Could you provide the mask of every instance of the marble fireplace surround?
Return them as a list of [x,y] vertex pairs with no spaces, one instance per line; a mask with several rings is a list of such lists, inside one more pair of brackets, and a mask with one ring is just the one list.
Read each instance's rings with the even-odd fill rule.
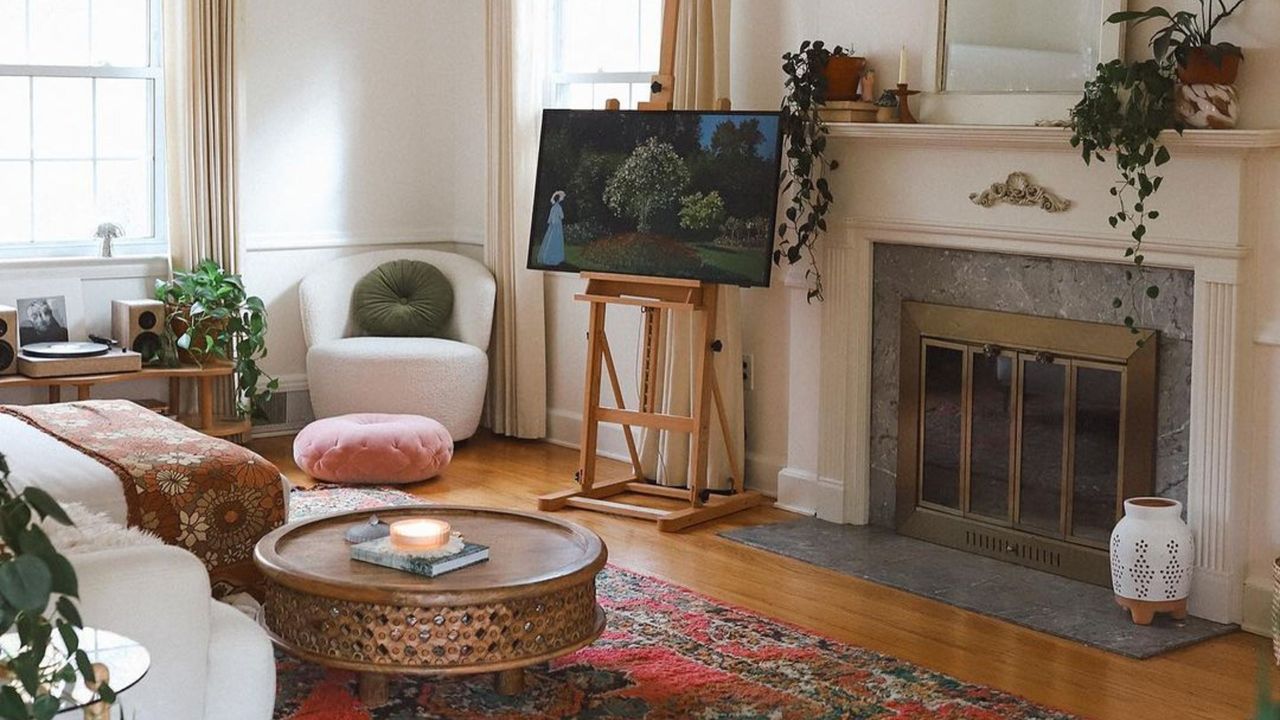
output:
[[[1124,280],[1124,265],[884,243],[873,248],[872,374],[871,378],[870,523],[894,528],[898,461],[899,344],[902,302],[909,301],[1121,325],[1124,311],[1113,309],[1108,301]],[[1152,268],[1147,278],[1162,288],[1159,303],[1144,302],[1140,310],[1143,327],[1158,330],[1156,459],[1152,493],[1186,503],[1186,491],[1192,346],[1193,274],[1186,270]]]
[[[1123,235],[1108,230],[1110,167],[1086,168],[1060,128],[839,125],[832,125],[831,155],[843,166],[830,179],[835,197],[833,230],[821,239],[826,302],[816,305],[805,302],[803,272],[789,274],[789,350],[788,463],[778,476],[778,505],[836,522],[867,525],[873,514],[872,386],[874,249],[898,245],[1094,263],[1116,263],[1124,246]],[[1218,622],[1241,622],[1248,557],[1250,406],[1246,383],[1253,345],[1250,249],[1277,228],[1273,201],[1260,190],[1280,147],[1280,131],[1207,131],[1166,139],[1174,156],[1157,203],[1163,218],[1153,225],[1146,254],[1149,266],[1182,271],[1194,298],[1185,481],[1186,513],[1198,543],[1191,612]],[[985,209],[968,198],[1016,171],[1025,172],[1051,192],[1072,201],[1070,210],[1051,214],[1039,208],[1004,204]],[[1112,294],[1096,299],[1106,309]]]

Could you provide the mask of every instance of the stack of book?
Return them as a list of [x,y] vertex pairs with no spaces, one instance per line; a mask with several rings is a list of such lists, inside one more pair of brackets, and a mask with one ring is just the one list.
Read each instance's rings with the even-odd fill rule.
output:
[[351,545],[351,557],[356,560],[428,577],[434,577],[478,563],[489,560],[489,546],[462,541],[459,537],[457,543],[442,549],[429,551],[400,549],[392,545],[389,536]]

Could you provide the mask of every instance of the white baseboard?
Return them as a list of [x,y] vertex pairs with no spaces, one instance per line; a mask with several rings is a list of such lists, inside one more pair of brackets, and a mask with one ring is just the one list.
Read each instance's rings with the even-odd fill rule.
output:
[[839,523],[844,521],[844,487],[842,483],[832,478],[824,478],[812,472],[792,467],[784,467],[777,473],[777,498],[776,507],[825,520]]
[[293,421],[289,422],[257,426],[252,427],[252,438],[265,438],[283,436],[296,434],[310,422],[308,421]]
[[1238,577],[1201,567],[1194,567],[1192,575],[1192,587],[1188,605],[1191,614],[1220,623],[1233,623],[1241,621],[1241,597],[1244,585]]
[[1243,592],[1241,627],[1248,632],[1264,636],[1271,637],[1273,630],[1272,606],[1274,589],[1272,579],[1267,577],[1255,577],[1246,581]]

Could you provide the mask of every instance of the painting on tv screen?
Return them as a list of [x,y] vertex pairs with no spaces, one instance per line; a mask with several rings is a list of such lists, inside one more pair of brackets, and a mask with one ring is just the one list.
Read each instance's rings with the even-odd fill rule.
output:
[[528,263],[531,269],[573,272],[590,271],[690,279],[743,286],[769,285],[781,144],[778,113],[763,112],[661,112],[548,110],[544,112]]

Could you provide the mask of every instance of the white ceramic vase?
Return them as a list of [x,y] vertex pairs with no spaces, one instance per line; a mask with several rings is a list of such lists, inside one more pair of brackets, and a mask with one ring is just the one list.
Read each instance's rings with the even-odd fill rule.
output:
[[1114,593],[1118,598],[1154,603],[1165,603],[1186,599],[1190,592],[1194,552],[1193,537],[1190,529],[1181,518],[1182,504],[1178,501],[1156,497],[1137,497],[1124,501],[1125,516],[1116,524],[1110,539],[1110,560]]

